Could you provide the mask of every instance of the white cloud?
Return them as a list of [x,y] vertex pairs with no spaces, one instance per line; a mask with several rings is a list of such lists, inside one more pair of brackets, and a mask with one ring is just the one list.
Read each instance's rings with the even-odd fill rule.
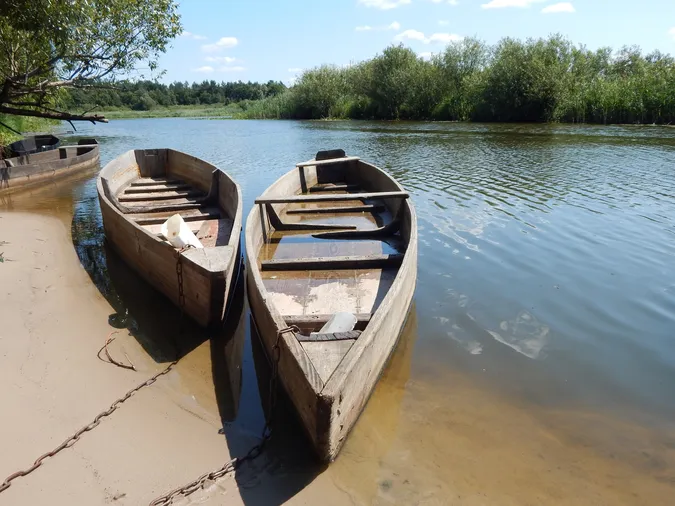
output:
[[438,3],[437,4],[441,3],[445,3],[455,6],[459,5],[459,0],[430,0],[434,3]]
[[413,29],[409,29],[395,36],[395,40],[401,41],[404,40],[416,40],[421,41],[425,43],[429,43],[428,42],[424,34],[424,33],[418,31]]
[[208,38],[207,37],[200,35],[198,35],[188,31],[183,31],[180,36],[186,38],[197,40],[205,40]]
[[207,56],[206,58],[205,56],[205,61],[215,63],[228,64],[237,61],[237,59],[233,57],[225,56]]
[[303,71],[303,69],[301,68],[290,68],[289,67],[288,72],[293,73],[299,73]]
[[675,27],[674,27],[670,29],[668,33],[675,39]]
[[531,6],[532,4],[541,2],[547,0],[492,0],[488,3],[480,5],[482,9],[493,9],[514,7],[519,8],[526,8]]
[[448,43],[463,40],[462,36],[456,34],[446,33],[435,33],[428,37],[426,37],[424,33],[413,29],[409,29],[397,35],[394,39],[398,41],[408,40],[419,41],[426,44],[433,43]]
[[221,72],[241,72],[246,70],[246,68],[242,66],[225,66],[218,69]]
[[452,42],[460,41],[464,38],[456,34],[446,33],[435,33],[429,37],[429,42],[436,43],[444,43],[446,44]]
[[412,0],[358,0],[358,3],[368,7],[376,8],[382,10],[388,10],[396,8],[402,5],[410,4]]
[[197,68],[193,69],[194,72],[206,73],[210,73],[214,72],[214,68],[210,66],[204,66]]
[[439,20],[438,23],[441,26],[447,26],[451,23],[447,20]]
[[432,52],[422,52],[418,54],[419,57],[425,60],[430,60],[433,54]]
[[236,37],[223,37],[216,42],[217,43],[203,45],[202,50],[206,52],[217,52],[223,49],[232,48],[238,45],[239,41]]
[[359,32],[372,31],[386,31],[390,30],[395,31],[399,30],[402,26],[397,21],[393,21],[390,25],[373,27],[368,25],[360,26],[355,27],[355,31]]
[[545,7],[541,12],[546,14],[549,13],[572,13],[576,12],[574,7],[572,3],[566,2],[561,2]]

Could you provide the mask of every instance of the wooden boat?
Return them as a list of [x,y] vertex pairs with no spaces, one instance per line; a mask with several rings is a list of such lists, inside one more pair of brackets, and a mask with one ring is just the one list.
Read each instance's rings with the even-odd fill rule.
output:
[[[300,164],[273,184],[257,199],[246,225],[247,282],[250,308],[266,352],[271,357],[279,356],[278,374],[301,419],[319,457],[325,461],[333,461],[364,407],[397,341],[411,304],[416,282],[417,250],[417,223],[414,209],[401,185],[380,169],[355,157],[347,157],[342,150],[318,152],[314,160]],[[353,330],[334,333],[318,333],[336,312],[351,312],[357,322]]]
[[[211,164],[184,153],[168,149],[132,150],[113,160],[100,172],[97,187],[106,238],[122,258],[154,287],[165,295],[202,326],[219,325],[222,321],[226,305],[240,261],[240,236],[242,220],[242,203],[240,187],[231,177]],[[179,214],[205,247],[179,250],[170,245],[160,234],[161,226],[173,214]],[[182,276],[177,275],[182,268]]]
[[77,145],[60,147],[56,149],[0,160],[0,193],[9,192],[31,185],[37,184],[49,179],[54,179],[97,166],[99,162],[99,147],[96,139],[81,139]]
[[60,139],[54,135],[48,134],[39,134],[37,135],[29,136],[21,140],[11,143],[7,147],[14,157],[36,153],[49,150],[56,149],[60,144]]

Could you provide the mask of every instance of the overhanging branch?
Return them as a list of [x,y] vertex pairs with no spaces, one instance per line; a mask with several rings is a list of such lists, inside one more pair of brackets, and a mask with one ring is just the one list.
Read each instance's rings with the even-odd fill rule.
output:
[[27,109],[21,109],[0,105],[0,113],[22,116],[33,117],[69,121],[89,121],[93,123],[107,123],[108,121],[104,116],[98,115],[74,114],[56,111],[39,111]]

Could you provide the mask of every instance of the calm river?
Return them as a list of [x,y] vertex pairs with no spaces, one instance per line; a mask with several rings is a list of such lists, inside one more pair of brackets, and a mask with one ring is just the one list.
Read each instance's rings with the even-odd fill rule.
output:
[[[671,504],[675,493],[675,128],[409,123],[239,121],[156,119],[112,121],[110,125],[82,126],[79,135],[94,135],[101,143],[102,164],[132,148],[171,147],[210,161],[232,175],[242,186],[246,215],[256,196],[281,175],[322,149],[342,148],[389,171],[410,191],[419,216],[419,270],[415,302],[405,335],[380,385],[338,460],[328,470],[316,470],[292,448],[303,444],[301,436],[287,435],[292,444],[268,461],[268,473],[287,472],[292,479],[277,499],[289,498],[314,479],[328,479],[358,504]],[[68,187],[74,207],[73,229],[77,245],[102,251],[102,232],[93,175]],[[225,435],[233,440],[238,432],[257,433],[263,424],[254,361],[255,352],[247,333],[240,403]]]

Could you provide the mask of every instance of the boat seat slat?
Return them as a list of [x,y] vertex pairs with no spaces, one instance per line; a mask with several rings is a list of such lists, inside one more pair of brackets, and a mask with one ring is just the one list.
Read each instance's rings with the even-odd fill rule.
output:
[[185,182],[180,180],[174,179],[157,177],[155,178],[140,178],[134,181],[130,185],[131,187],[150,186],[154,186],[160,184],[181,184]]
[[354,161],[360,160],[360,157],[350,156],[346,157],[335,158],[324,160],[312,160],[305,162],[298,163],[295,167],[301,168],[311,166],[322,166]]
[[[217,219],[221,217],[221,213],[217,211],[209,212],[203,212],[199,210],[196,211],[192,210],[178,213],[183,219],[186,222],[200,221],[213,219]],[[127,215],[139,225],[149,225],[162,224],[175,213],[171,213],[166,216],[150,217],[144,214],[136,216],[132,215]]]
[[310,193],[326,192],[335,191],[354,191],[360,188],[358,185],[350,184],[330,184],[326,185],[316,185],[308,189]]
[[147,185],[135,187],[131,186],[125,189],[123,193],[126,195],[134,194],[151,193],[172,191],[189,190],[193,188],[192,186],[186,183],[174,183],[172,184],[167,184]]
[[196,190],[190,190],[186,191],[167,191],[159,193],[149,193],[125,195],[121,195],[117,198],[119,202],[139,202],[167,200],[182,198],[205,197],[203,192]]
[[322,207],[306,208],[290,209],[286,210],[286,214],[326,214],[372,212],[383,212],[386,208],[382,205],[362,205],[358,206],[340,206]]
[[261,197],[255,200],[255,204],[271,204],[294,203],[329,202],[334,202],[352,200],[375,199],[388,198],[400,198],[405,199],[409,198],[409,193],[404,191],[396,191],[392,192],[353,193],[327,195],[300,195],[269,197]]
[[275,270],[284,271],[311,270],[325,270],[358,269],[396,267],[401,265],[403,258],[403,254],[382,254],[378,255],[350,256],[321,257],[286,259],[276,259],[261,261],[261,271],[271,271]]
[[335,341],[356,340],[361,335],[361,331],[347,331],[349,332],[325,333],[321,333],[313,332],[308,336],[300,334],[295,334],[299,342],[320,342]]
[[[296,325],[301,327],[304,326],[314,325],[315,326],[322,325],[328,322],[333,315],[334,314],[316,314],[312,315],[284,315],[283,318],[286,322],[288,326]],[[372,317],[372,313],[361,313],[354,315],[359,323],[368,323]]]

